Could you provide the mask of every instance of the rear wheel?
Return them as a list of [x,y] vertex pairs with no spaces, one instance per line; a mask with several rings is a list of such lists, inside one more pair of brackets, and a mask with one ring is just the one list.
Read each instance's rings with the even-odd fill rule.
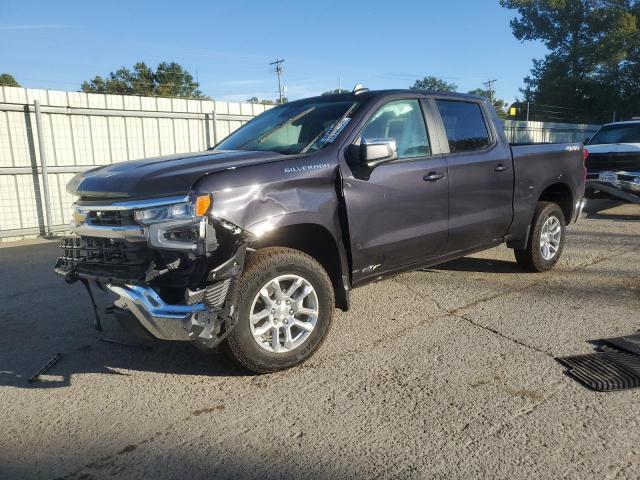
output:
[[304,361],[314,353],[327,335],[333,315],[334,303],[333,287],[327,274],[320,264],[311,257],[297,250],[286,248],[265,248],[249,255],[245,269],[238,286],[238,324],[226,341],[225,349],[237,361],[245,367],[258,373],[272,372],[292,367]]
[[559,261],[565,242],[565,219],[561,208],[556,203],[539,202],[535,211],[529,236],[527,248],[514,250],[517,263],[522,267],[530,271],[541,272],[549,270]]

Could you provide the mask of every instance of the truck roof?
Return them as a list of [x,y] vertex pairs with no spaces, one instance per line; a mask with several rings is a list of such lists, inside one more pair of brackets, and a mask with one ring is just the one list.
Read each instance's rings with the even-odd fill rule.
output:
[[608,123],[603,125],[604,126],[610,126],[625,125],[629,125],[640,124],[640,120],[631,120],[627,121],[624,121]]
[[640,120],[626,120],[623,122],[616,122],[606,123],[601,126],[606,127],[612,127],[616,125],[636,125],[640,124]]
[[415,94],[417,93],[428,94],[461,99],[477,99],[486,100],[486,98],[478,95],[453,92],[448,92],[421,90],[401,89],[386,89],[384,90],[362,90],[356,93],[352,92],[335,94],[324,95],[297,100],[291,103],[302,101],[307,101],[311,99],[316,100],[322,100],[331,101],[352,99],[354,100],[369,99],[394,94],[408,93]]

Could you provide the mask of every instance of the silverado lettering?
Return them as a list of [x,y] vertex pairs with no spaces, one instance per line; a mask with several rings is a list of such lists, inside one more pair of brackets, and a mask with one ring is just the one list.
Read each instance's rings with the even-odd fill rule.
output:
[[321,169],[325,168],[329,168],[331,166],[327,163],[325,164],[309,165],[290,167],[286,167],[282,170],[286,173],[292,173],[303,172],[313,170]]

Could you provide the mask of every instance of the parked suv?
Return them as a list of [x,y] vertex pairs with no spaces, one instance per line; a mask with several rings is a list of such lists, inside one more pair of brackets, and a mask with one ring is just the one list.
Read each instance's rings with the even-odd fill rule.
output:
[[95,168],[73,178],[67,190],[78,198],[74,205],[74,235],[66,239],[55,270],[68,281],[97,282],[118,296],[110,311],[123,320],[133,318],[151,337],[166,340],[190,341],[205,349],[219,346],[246,367],[257,372],[270,372],[296,365],[308,358],[327,336],[335,308],[349,309],[349,290],[409,270],[431,266],[505,243],[515,251],[516,261],[527,270],[542,272],[555,266],[563,251],[566,225],[577,219],[583,205],[585,173],[582,144],[509,146],[494,110],[485,98],[469,95],[399,90],[373,91],[359,90],[352,93],[317,97],[287,103],[262,113],[208,151],[132,161]]

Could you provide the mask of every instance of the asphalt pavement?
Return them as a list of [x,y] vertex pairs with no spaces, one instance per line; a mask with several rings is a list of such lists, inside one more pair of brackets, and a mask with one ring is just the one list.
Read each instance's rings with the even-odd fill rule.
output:
[[[105,332],[95,332],[90,302],[81,284],[67,285],[51,271],[58,252],[57,243],[41,241],[6,244],[0,250],[0,479],[186,478],[193,479],[248,478],[640,478],[640,390],[605,393],[592,392],[566,375],[557,357],[594,351],[591,340],[633,333],[640,329],[640,206],[595,202],[580,223],[570,226],[563,258],[553,271],[543,274],[525,273],[515,265],[511,250],[501,247],[430,269],[405,274],[353,291],[351,311],[337,314],[333,329],[318,353],[302,366],[283,372],[263,376],[249,374],[217,353],[205,354],[186,344],[156,343],[151,350],[101,342],[100,337],[126,339],[115,322],[105,318]],[[58,352],[65,356],[39,381],[30,385],[27,378]],[[107,307],[108,295],[100,293],[97,302]]]

